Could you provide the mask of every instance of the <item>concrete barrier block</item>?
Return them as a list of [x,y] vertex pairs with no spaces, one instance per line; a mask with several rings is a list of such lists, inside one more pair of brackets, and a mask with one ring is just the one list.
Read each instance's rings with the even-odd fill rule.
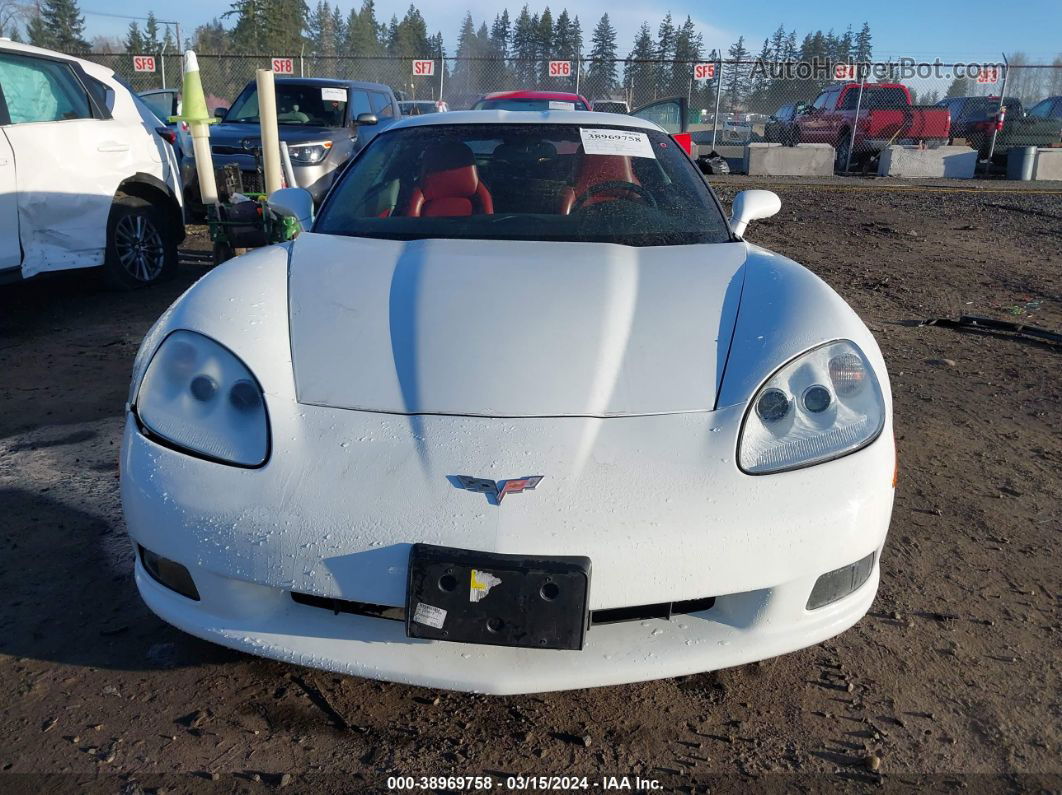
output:
[[978,154],[973,148],[961,146],[943,146],[931,149],[919,149],[918,147],[893,145],[886,148],[880,155],[878,172],[878,176],[886,176],[912,178],[942,178],[973,179],[975,172]]
[[1034,180],[1062,180],[1062,149],[1054,148],[1040,148],[1038,150],[1032,178]]
[[834,171],[835,149],[828,144],[802,144],[795,146],[784,146],[778,143],[767,143],[755,142],[744,146],[744,172],[750,175],[779,176],[832,176]]

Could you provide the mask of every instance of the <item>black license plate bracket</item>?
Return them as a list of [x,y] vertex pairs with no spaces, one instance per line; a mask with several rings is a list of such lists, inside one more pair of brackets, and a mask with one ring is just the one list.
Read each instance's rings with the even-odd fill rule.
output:
[[589,558],[581,556],[545,557],[491,553],[418,543],[411,546],[407,587],[406,631],[407,637],[513,647],[577,650],[582,649],[589,622],[588,600],[591,566]]

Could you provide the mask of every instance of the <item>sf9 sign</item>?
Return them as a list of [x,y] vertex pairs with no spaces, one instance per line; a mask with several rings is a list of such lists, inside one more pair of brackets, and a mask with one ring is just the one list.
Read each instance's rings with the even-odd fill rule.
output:
[[135,72],[147,72],[154,73],[156,70],[156,58],[153,56],[138,55],[133,57],[133,66]]

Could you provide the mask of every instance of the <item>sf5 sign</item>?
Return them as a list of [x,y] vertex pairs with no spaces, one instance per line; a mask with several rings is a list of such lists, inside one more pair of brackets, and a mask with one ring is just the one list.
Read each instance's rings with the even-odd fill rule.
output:
[[412,65],[412,72],[413,76],[433,76],[435,72],[435,60],[413,60]]
[[709,80],[714,78],[715,74],[715,63],[700,63],[694,65],[694,80]]
[[294,75],[294,59],[289,57],[274,57],[271,61],[271,69],[275,74],[284,75]]
[[570,76],[572,72],[571,63],[570,61],[555,60],[548,62],[548,76],[553,77],[566,77]]
[[156,70],[156,58],[153,56],[147,56],[139,55],[133,57],[133,66],[135,72],[149,72],[154,73]]
[[982,66],[976,77],[976,82],[980,84],[993,84],[999,81],[999,71],[998,67],[992,66]]

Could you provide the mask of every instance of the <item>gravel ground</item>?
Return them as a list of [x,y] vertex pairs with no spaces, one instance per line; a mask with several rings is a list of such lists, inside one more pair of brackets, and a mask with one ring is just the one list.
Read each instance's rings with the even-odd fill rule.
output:
[[[968,192],[908,189],[889,183],[835,179],[819,184],[774,179],[783,212],[750,228],[750,239],[806,263],[839,291],[875,331],[891,369],[900,460],[900,482],[878,599],[868,616],[849,632],[816,647],[746,667],[637,685],[545,695],[498,698],[445,693],[338,676],[241,655],[183,635],[149,614],[136,594],[118,497],[116,460],[130,365],[140,338],[156,316],[206,269],[186,263],[174,283],[124,296],[97,290],[92,274],[74,273],[0,290],[0,694],[0,790],[255,791],[283,786],[324,791],[385,790],[387,775],[578,774],[600,783],[601,773],[639,775],[685,789],[877,786],[1022,790],[1062,789],[1060,706],[1060,576],[1056,549],[1062,528],[1062,368],[1057,347],[1015,338],[911,325],[928,317],[982,314],[1062,329],[1062,191],[1033,194],[972,183]],[[742,187],[765,186],[763,180],[731,176],[714,183],[725,204]],[[188,243],[203,248],[202,229]]]

